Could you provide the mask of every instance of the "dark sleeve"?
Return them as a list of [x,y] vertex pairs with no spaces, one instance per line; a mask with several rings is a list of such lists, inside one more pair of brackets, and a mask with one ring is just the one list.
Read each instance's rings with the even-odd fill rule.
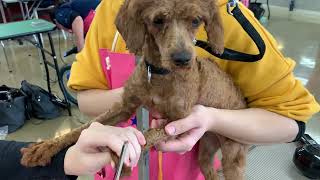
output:
[[24,142],[6,141],[0,141],[0,179],[21,180],[25,180],[30,179],[34,180],[41,179],[45,179],[49,180],[51,179],[68,180],[77,179],[77,176],[67,176],[64,172],[64,159],[67,149],[65,149],[60,152],[54,157],[53,156],[52,162],[48,165],[44,167],[40,167],[28,168],[25,167],[20,164],[21,155],[20,150],[22,147],[26,147],[29,143]]
[[292,142],[294,142],[299,141],[304,134],[305,132],[306,127],[305,123],[300,121],[296,121],[297,124],[299,129],[298,133],[296,137]]

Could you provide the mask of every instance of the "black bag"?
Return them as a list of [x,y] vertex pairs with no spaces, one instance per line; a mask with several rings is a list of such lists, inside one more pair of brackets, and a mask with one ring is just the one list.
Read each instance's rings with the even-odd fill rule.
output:
[[24,124],[25,120],[30,118],[27,112],[27,96],[19,89],[8,87],[4,85],[3,85],[1,86],[0,87],[0,127],[4,126],[8,126],[8,132],[11,133],[15,131],[21,127]]
[[30,113],[32,117],[38,118],[41,119],[52,119],[58,117],[61,113],[61,109],[59,105],[58,106],[60,99],[38,86],[34,85],[31,84],[24,80],[21,84],[21,89],[28,97],[28,102],[30,103],[31,107]]
[[250,3],[249,5],[249,9],[253,12],[255,17],[259,20],[260,20],[263,15],[264,15],[265,11],[262,7],[262,3]]

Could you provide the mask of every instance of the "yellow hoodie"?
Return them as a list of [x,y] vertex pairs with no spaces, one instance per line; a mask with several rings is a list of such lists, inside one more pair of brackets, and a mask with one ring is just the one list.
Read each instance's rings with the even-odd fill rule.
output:
[[[251,11],[240,4],[240,8],[243,13],[261,35],[266,45],[266,51],[262,60],[252,63],[237,62],[221,60],[213,56],[198,47],[197,50],[198,56],[204,57],[208,57],[216,61],[222,69],[231,75],[235,83],[240,87],[246,98],[249,107],[262,108],[288,117],[297,120],[305,122],[314,114],[318,112],[320,107],[311,94],[303,86],[300,81],[296,80],[292,72],[296,63],[289,58],[285,58],[277,48],[277,44],[275,40],[272,36],[254,17]],[[108,89],[108,85],[101,67],[98,51],[101,48],[111,48],[116,29],[114,23],[117,12],[124,0],[103,0],[96,10],[97,12],[86,37],[84,49],[76,56],[76,61],[72,64],[71,76],[67,85],[76,91],[88,89]],[[253,54],[257,54],[258,50],[251,39],[242,28],[235,18],[230,15],[226,12],[226,4],[227,0],[220,0],[219,5],[224,28],[224,40],[225,47],[242,52]],[[126,48],[125,43],[121,37],[117,41],[116,52],[125,52]],[[197,35],[197,39],[206,40],[206,33],[202,26]]]

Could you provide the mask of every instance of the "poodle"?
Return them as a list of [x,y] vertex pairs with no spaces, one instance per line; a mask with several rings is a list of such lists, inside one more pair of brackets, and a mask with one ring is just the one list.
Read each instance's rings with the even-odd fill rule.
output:
[[[94,121],[109,125],[114,125],[129,118],[140,106],[155,110],[167,119],[174,121],[188,116],[196,104],[222,109],[242,109],[247,108],[243,95],[233,82],[231,77],[219,68],[217,64],[212,60],[197,57],[194,42],[195,35],[198,29],[203,25],[207,33],[208,42],[215,52],[221,54],[224,50],[223,29],[216,0],[125,0],[118,13],[115,22],[117,28],[126,43],[128,49],[133,53],[142,57],[134,72],[125,84],[121,102],[88,123],[73,130],[68,134],[49,140],[34,144],[21,150],[23,155],[21,163],[26,166],[30,167],[49,164],[51,158],[62,149],[74,144],[77,140],[82,130],[86,128]],[[214,133],[206,132],[199,142],[199,153],[198,162],[201,170],[206,180],[215,180],[219,177],[212,167],[213,156],[220,147],[223,155],[222,162],[223,171],[226,180],[243,180],[248,146]],[[146,133],[147,145],[143,148],[146,150],[158,142],[168,137],[162,128],[152,129]],[[117,157],[113,154],[113,158],[117,163]]]

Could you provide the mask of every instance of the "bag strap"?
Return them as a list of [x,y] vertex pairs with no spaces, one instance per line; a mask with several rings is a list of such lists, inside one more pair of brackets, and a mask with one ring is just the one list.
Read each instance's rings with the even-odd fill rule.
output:
[[[246,32],[251,38],[253,40],[259,51],[259,54],[254,55],[250,54],[248,54],[236,51],[231,49],[225,48],[223,53],[222,54],[218,54],[214,52],[208,42],[197,40],[196,41],[195,45],[205,50],[211,54],[221,59],[234,61],[247,62],[255,62],[260,60],[264,57],[266,47],[264,42],[260,35],[250,22],[246,18],[241,11],[238,4],[237,0],[229,0],[227,7],[228,13],[234,17],[239,23]],[[234,7],[232,11],[230,11],[230,7]]]

